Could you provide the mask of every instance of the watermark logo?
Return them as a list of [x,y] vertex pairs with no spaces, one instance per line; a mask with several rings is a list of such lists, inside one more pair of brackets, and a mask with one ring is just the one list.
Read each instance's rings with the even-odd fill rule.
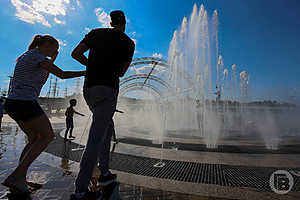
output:
[[285,194],[289,193],[292,189],[294,184],[294,180],[292,175],[288,171],[282,170],[277,170],[271,175],[270,180],[270,186],[273,191],[278,194]]

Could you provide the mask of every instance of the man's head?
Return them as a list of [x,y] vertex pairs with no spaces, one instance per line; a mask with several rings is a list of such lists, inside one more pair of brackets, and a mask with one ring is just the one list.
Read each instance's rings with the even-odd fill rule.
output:
[[111,26],[120,30],[124,32],[125,32],[126,20],[126,18],[123,12],[124,11],[119,10],[115,10],[110,13],[111,21]]

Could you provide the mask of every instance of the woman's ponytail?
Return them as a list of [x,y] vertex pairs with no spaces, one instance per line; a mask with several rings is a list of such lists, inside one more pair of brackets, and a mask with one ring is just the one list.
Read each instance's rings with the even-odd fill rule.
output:
[[39,46],[42,40],[42,37],[44,36],[39,35],[35,35],[33,39],[28,48],[28,50],[34,49],[38,46]]

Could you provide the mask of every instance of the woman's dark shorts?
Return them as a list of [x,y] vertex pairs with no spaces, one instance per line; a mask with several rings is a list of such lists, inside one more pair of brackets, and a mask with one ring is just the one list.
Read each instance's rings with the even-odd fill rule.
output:
[[45,114],[43,110],[36,100],[32,100],[34,101],[17,100],[11,99],[7,99],[4,106],[5,110],[9,116],[17,122],[20,121],[27,122],[35,119],[44,114]]

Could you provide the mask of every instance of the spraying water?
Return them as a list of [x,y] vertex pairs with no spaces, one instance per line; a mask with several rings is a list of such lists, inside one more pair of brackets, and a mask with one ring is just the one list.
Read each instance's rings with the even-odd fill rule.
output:
[[[164,136],[173,134],[185,137],[195,137],[203,139],[207,148],[218,148],[221,139],[227,138],[232,138],[236,134],[240,137],[252,134],[253,130],[260,133],[265,145],[269,149],[278,149],[279,141],[278,130],[275,125],[276,118],[272,118],[273,113],[269,113],[267,108],[265,114],[261,115],[257,108],[250,108],[246,105],[249,100],[249,75],[247,71],[238,72],[238,68],[236,64],[226,69],[223,58],[219,53],[219,25],[218,12],[214,10],[211,21],[203,5],[198,8],[195,3],[192,13],[189,17],[184,17],[180,26],[174,33],[169,46],[167,75],[163,78],[171,87],[168,92],[164,92],[162,96],[154,97],[150,100],[146,100],[136,101],[137,107],[132,108],[123,101],[119,106],[124,106],[124,110],[127,111],[127,117],[117,121],[118,127],[122,127],[122,133],[125,129],[129,129],[125,136],[144,133],[143,137],[147,137],[156,143],[163,144],[164,140]],[[146,91],[143,96],[151,96],[151,92]],[[267,132],[273,132],[269,135]]]
[[[210,55],[218,55],[218,18],[217,11],[214,12],[212,27],[211,31],[207,12],[202,4],[199,9],[195,3],[191,16],[189,18],[184,17],[180,28],[174,32],[173,38],[170,44],[168,58],[169,64],[170,62],[171,85],[174,85],[174,92],[176,95],[173,112],[168,114],[168,116],[172,116],[174,122],[179,121],[182,123],[168,123],[168,129],[179,130],[195,129],[198,123],[204,124],[200,131],[200,135],[203,135],[206,141],[207,147],[214,148],[217,146],[217,142],[220,131],[220,127],[218,121],[218,117],[213,110],[211,103],[208,99],[212,100],[214,92],[212,89],[212,63],[213,59]],[[223,71],[223,63],[218,61],[218,82],[219,80],[219,65]],[[195,120],[195,116],[191,119],[191,113],[195,113],[195,109],[197,106],[197,120]],[[212,54],[212,49],[216,49],[216,53]],[[192,99],[198,99],[198,105]],[[212,48],[213,44],[215,44],[217,48]],[[187,81],[187,76],[190,81]]]

